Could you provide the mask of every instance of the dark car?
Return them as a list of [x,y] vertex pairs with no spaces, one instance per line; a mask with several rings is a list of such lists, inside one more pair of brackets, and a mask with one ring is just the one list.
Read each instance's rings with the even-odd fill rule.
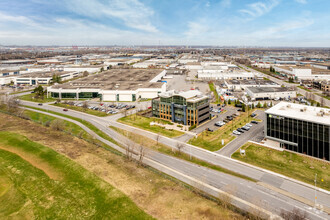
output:
[[251,128],[249,128],[244,126],[240,129],[247,131]]
[[213,132],[213,130],[209,128],[207,128],[206,131]]
[[40,106],[44,105],[42,103],[38,103],[39,107]]
[[254,113],[253,113],[249,116],[254,117],[257,115]]
[[217,104],[217,106],[221,106],[221,104]]
[[68,111],[68,109],[63,109],[63,111]]
[[244,133],[243,129],[239,128],[238,127],[237,131],[243,133]]
[[251,121],[251,123],[255,124],[259,124],[258,123],[257,121]]

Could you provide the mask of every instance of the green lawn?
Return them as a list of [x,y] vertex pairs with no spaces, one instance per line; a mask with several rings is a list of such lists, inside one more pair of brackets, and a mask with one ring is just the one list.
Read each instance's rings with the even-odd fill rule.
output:
[[297,87],[306,91],[310,92],[312,91],[308,89],[303,86],[297,86]]
[[231,156],[232,158],[257,166],[270,170],[301,181],[309,184],[314,185],[315,172],[317,174],[317,186],[325,189],[330,191],[330,166],[328,162],[324,162],[319,160],[296,154],[291,152],[283,151],[283,152],[256,145],[251,143],[248,143],[240,148],[246,150],[246,156],[240,156],[239,150]]
[[209,87],[211,92],[213,92],[215,98],[215,102],[211,102],[214,104],[218,104],[222,103],[216,90],[214,83],[212,82],[213,83],[209,83]]
[[34,98],[35,94],[33,93],[29,94],[28,94],[21,96],[19,96],[19,99],[27,101],[37,102],[40,103],[54,102],[57,100],[52,98],[47,98],[46,96],[42,99],[38,99]]
[[118,119],[119,122],[146,130],[165,136],[170,137],[175,137],[180,136],[184,134],[185,133],[180,131],[174,130],[168,130],[162,127],[155,125],[151,126],[150,123],[150,122],[157,121],[169,124],[170,122],[163,120],[155,118],[149,118],[141,116],[135,114],[133,115],[128,116]]
[[71,119],[79,122],[83,124],[87,127],[93,131],[101,137],[115,144],[120,146],[120,144],[116,142],[116,141],[100,130],[92,124],[86,121],[79,118],[74,117],[64,114],[42,109],[34,107],[26,106],[23,107],[34,109],[41,111],[50,113],[56,115],[57,115]]
[[51,104],[58,107],[61,107],[74,110],[77,111],[83,112],[89,114],[100,117],[110,116],[107,113],[100,111],[89,109],[85,109],[82,107],[71,105],[66,104],[62,103],[59,103],[55,104]]
[[160,143],[156,144],[158,143],[156,141],[134,133],[112,126],[109,126],[113,129],[119,133],[129,138],[134,141],[134,142],[139,144],[139,143],[143,144],[143,146],[156,150],[164,154],[165,154],[179,158],[199,165],[225,173],[241,178],[251,181],[255,182],[256,180],[224,168],[193,157],[185,153],[176,151],[173,151],[171,147],[165,145]]
[[[84,130],[79,126],[74,123],[68,121],[62,120],[63,122],[63,128],[65,132],[70,133],[76,136],[78,136],[84,139],[91,140],[94,138],[90,135]],[[27,116],[32,120],[46,126],[50,126],[54,120],[58,119],[57,118],[52,116],[28,110],[25,110],[24,113]]]
[[[231,141],[235,139],[237,137],[234,135],[232,135],[232,131],[237,129],[238,128],[243,126],[247,123],[253,120],[259,120],[251,117],[247,118],[247,113],[241,113],[241,115],[237,117],[232,121],[231,121],[214,132],[204,131],[196,138],[195,137],[189,140],[188,143],[211,151],[215,151],[219,150]],[[222,145],[222,140],[224,140],[224,145]]]
[[31,141],[25,137],[16,133],[6,132],[0,132],[0,162],[1,166],[0,173],[0,219],[102,219],[106,218],[113,219],[153,219],[133,203],[131,199],[115,188],[98,177],[64,156],[40,144]]

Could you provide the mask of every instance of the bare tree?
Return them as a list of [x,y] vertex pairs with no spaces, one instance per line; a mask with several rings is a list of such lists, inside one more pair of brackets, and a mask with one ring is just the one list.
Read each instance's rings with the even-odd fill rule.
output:
[[139,153],[138,157],[139,155],[138,159],[139,157],[138,161],[141,166],[143,163],[143,159],[145,155],[146,151],[144,146],[143,145],[139,145]]
[[305,211],[301,211],[297,208],[294,208],[291,212],[289,211],[283,210],[281,211],[280,216],[285,220],[307,220],[309,218],[307,212]]
[[86,101],[84,101],[82,107],[86,110],[89,106],[88,102]]
[[325,104],[325,102],[324,98],[320,98],[320,104],[322,108]]
[[177,149],[179,154],[180,154],[185,146],[185,145],[179,142],[176,143],[176,147]]
[[158,134],[157,133],[156,138],[157,146],[159,143],[160,135]]
[[58,131],[63,131],[65,127],[65,122],[63,120],[59,119],[56,119],[52,121],[50,125],[51,128]]
[[7,107],[7,111],[9,112],[16,113],[19,109],[19,103],[20,105],[19,99],[15,99],[17,98],[11,96],[7,96],[5,99],[5,104]]

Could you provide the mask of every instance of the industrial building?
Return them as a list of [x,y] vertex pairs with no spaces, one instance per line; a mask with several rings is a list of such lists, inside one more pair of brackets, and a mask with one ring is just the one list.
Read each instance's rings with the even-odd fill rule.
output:
[[296,91],[292,90],[287,89],[289,88],[281,87],[246,87],[246,91],[247,93],[251,98],[251,100],[265,100],[279,98],[288,99],[297,97],[296,96]]
[[244,80],[239,80],[233,79],[235,80],[227,79],[229,80],[225,80],[224,83],[229,90],[236,91],[245,90],[247,86],[248,87],[280,87],[282,86],[270,80],[265,80],[261,79],[261,80],[256,79]]
[[184,92],[177,92],[173,90],[165,93],[161,93],[158,98],[152,99],[152,112],[153,116],[166,120],[191,126],[195,125],[197,126],[206,121],[210,119],[209,106],[209,100],[208,96],[204,96],[200,91],[196,90],[192,90]]
[[37,85],[41,84],[43,85],[50,84],[52,81],[54,75],[58,76],[62,79],[60,80],[63,81],[68,80],[79,76],[79,72],[75,72],[57,71],[50,71],[44,72],[46,71],[43,71],[39,72],[33,72],[25,74],[21,76],[16,77],[14,80],[14,84],[17,85]]
[[330,141],[330,111],[329,109],[298,104],[294,104],[286,102],[280,102],[280,103],[269,109],[265,112],[266,116],[265,135],[267,139],[270,139],[279,143],[279,147],[289,150],[329,161]]
[[139,99],[151,99],[157,97],[159,93],[166,91],[166,83],[161,82],[162,77],[164,77],[167,71],[156,69],[111,69],[111,70],[66,83],[52,86],[47,88],[47,96],[62,99],[68,98],[73,99],[85,99],[100,98],[101,101],[136,101]]

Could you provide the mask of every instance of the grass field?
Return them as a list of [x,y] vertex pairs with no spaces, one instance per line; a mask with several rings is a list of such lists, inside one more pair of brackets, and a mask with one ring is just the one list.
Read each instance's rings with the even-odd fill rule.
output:
[[143,144],[143,147],[144,146],[168,155],[176,157],[199,165],[225,173],[241,178],[251,181],[255,181],[255,180],[246,176],[237,173],[216,165],[211,164],[205,161],[198,159],[194,157],[190,157],[188,154],[181,152],[176,151],[178,150],[172,150],[172,148],[163,144],[159,143],[158,143],[154,140],[145,137],[122,129],[111,126],[112,129],[136,142],[134,143]]
[[239,150],[231,156],[232,158],[257,166],[270,170],[301,181],[314,185],[315,172],[317,174],[317,186],[325,189],[330,190],[330,163],[318,160],[301,155],[285,151],[283,152],[267,148],[250,143],[246,143],[241,149],[246,149],[246,156],[240,155]]
[[175,137],[183,135],[184,133],[180,131],[174,130],[168,130],[162,127],[154,125],[155,126],[151,126],[149,122],[158,121],[165,123],[170,123],[170,122],[159,119],[153,118],[149,118],[141,116],[135,114],[133,115],[128,116],[118,119],[118,121],[123,123],[129,125],[143,129],[149,131],[168,137]]
[[89,109],[85,109],[82,107],[70,105],[62,103],[59,103],[55,104],[51,104],[58,107],[60,107],[70,109],[77,111],[83,112],[89,114],[100,117],[110,116],[107,113],[100,111]]
[[[131,200],[147,213],[157,219],[223,219],[227,220],[234,219],[254,219],[253,216],[244,216],[240,211],[235,208],[222,203],[211,201],[190,190],[189,186],[186,186],[174,179],[151,169],[139,166],[134,162],[129,161],[123,157],[105,149],[97,147],[80,139],[62,132],[56,131],[36,123],[0,113],[0,131],[4,130],[25,136],[32,141],[48,147],[64,155],[127,195]],[[11,184],[7,179],[0,177],[0,195]],[[92,218],[95,219],[102,219],[106,218],[117,219],[139,219],[135,216],[132,218],[126,218],[121,216],[112,218],[104,215],[102,218]],[[76,194],[74,202],[79,202],[80,194]],[[73,215],[62,219],[74,218],[79,219]],[[61,186],[58,190],[67,189]],[[29,214],[29,219],[34,218]],[[20,215],[17,219],[23,219]],[[65,166],[68,169],[72,166]],[[90,205],[95,205],[92,201]],[[62,212],[67,211],[63,208]],[[14,198],[20,199],[18,196]],[[1,183],[6,182],[6,184]]]
[[[240,127],[241,127],[252,120],[258,120],[256,119],[251,117],[247,118],[247,113],[242,112],[240,116],[236,117],[233,121],[231,121],[214,132],[204,131],[196,138],[195,137],[189,140],[188,143],[211,151],[215,151],[219,150],[231,141],[235,139],[237,137],[233,135],[232,134],[232,130],[234,130]],[[224,145],[222,145],[222,140],[224,140]]]
[[48,219],[46,218],[59,219],[77,218],[75,219],[90,218],[101,219],[106,216],[113,219],[152,219],[132,202],[131,199],[126,196],[121,192],[67,158],[44,146],[35,142],[31,141],[24,136],[15,133],[2,131],[0,134],[0,161],[1,165],[0,174],[0,182],[4,182],[4,186],[0,195],[0,218],[7,218]]
[[211,103],[215,104],[219,104],[222,103],[220,99],[219,100],[219,96],[216,90],[214,83],[209,83],[209,87],[211,92],[213,92],[215,100],[216,101]]
[[[79,122],[83,124],[87,127],[93,131],[101,137],[115,144],[119,145],[116,141],[100,130],[92,124],[82,119],[74,117],[64,114],[47,110],[47,111],[43,109],[27,106],[23,106],[25,107],[38,110],[41,111],[47,112],[52,114],[68,118]],[[72,124],[74,124],[73,122]],[[81,130],[83,130],[82,128]]]
[[19,96],[19,99],[27,101],[37,102],[40,103],[54,102],[57,100],[52,98],[47,98],[46,96],[42,99],[38,99],[34,98],[35,94],[33,93],[25,95],[22,96]]

